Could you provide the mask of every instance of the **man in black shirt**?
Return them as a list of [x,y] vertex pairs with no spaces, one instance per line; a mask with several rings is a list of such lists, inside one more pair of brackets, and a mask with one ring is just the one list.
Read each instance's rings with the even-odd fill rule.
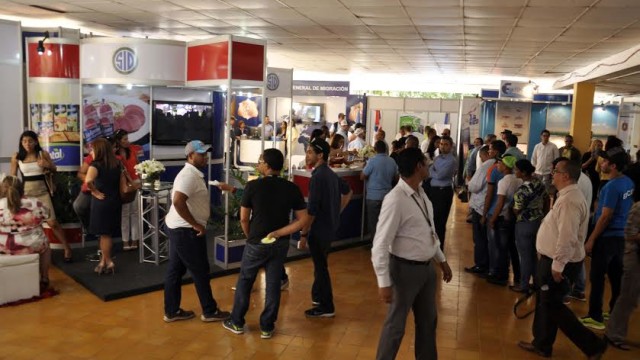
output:
[[[249,307],[250,293],[258,271],[264,266],[266,275],[266,285],[265,308],[260,317],[261,338],[267,339],[272,337],[280,303],[280,282],[289,244],[288,235],[301,229],[308,220],[305,201],[302,194],[297,186],[279,176],[284,160],[283,154],[278,149],[266,149],[259,160],[257,169],[264,177],[247,183],[241,202],[240,219],[243,231],[247,237],[235,294],[233,310],[230,318],[223,323],[223,327],[236,334],[244,333],[245,315]],[[296,220],[290,223],[290,216],[292,209],[295,213]]]
[[340,213],[350,201],[352,192],[348,184],[328,167],[329,145],[326,141],[316,138],[307,148],[305,159],[307,166],[314,167],[309,187],[308,208],[309,221],[301,233],[300,248],[307,247],[307,241],[314,265],[314,282],[312,286],[312,302],[314,307],[305,311],[307,317],[335,317],[330,275],[328,269],[328,254],[331,247],[331,242],[334,238],[340,223]]

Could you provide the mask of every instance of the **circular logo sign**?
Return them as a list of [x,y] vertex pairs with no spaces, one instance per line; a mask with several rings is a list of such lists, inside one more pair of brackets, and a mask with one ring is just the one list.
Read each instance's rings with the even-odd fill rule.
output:
[[115,70],[119,73],[125,75],[132,73],[136,68],[138,64],[138,60],[135,51],[132,49],[127,47],[123,47],[116,50],[113,56],[112,62]]
[[266,85],[267,89],[273,91],[279,88],[279,78],[277,74],[273,73],[269,73],[267,76],[267,81]]

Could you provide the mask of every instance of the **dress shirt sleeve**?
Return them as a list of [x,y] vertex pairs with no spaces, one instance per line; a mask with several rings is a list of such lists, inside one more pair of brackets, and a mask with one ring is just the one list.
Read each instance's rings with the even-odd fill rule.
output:
[[372,167],[371,163],[373,159],[370,159],[365,166],[363,170],[363,174],[366,176],[370,176],[371,175],[373,170],[373,165]]
[[486,183],[486,178],[485,174],[480,173],[482,168],[475,172],[470,181],[468,185],[468,190],[472,193],[477,193],[481,192],[482,189]]
[[565,200],[557,203],[557,210],[558,238],[556,244],[556,249],[552,264],[552,269],[558,272],[562,272],[574,253],[573,249],[577,246],[583,246],[583,240],[578,238],[580,231],[580,222],[583,218],[583,214],[580,214],[581,210],[576,203]]
[[531,162],[534,167],[537,167],[538,159],[537,161],[538,153],[540,150],[539,144],[534,145],[534,149],[531,158]]
[[372,261],[379,288],[392,286],[392,282],[389,271],[389,257],[391,244],[395,239],[401,223],[402,211],[402,207],[395,193],[390,193],[384,199],[381,209],[372,248]]

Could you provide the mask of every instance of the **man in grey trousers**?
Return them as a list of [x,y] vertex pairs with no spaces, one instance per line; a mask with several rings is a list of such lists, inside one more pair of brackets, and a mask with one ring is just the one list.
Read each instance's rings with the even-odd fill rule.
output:
[[401,179],[395,188],[385,196],[382,206],[372,250],[372,262],[377,277],[380,299],[389,305],[389,310],[380,337],[376,359],[387,360],[395,358],[404,335],[406,322],[409,311],[413,310],[415,321],[415,359],[437,359],[436,340],[436,327],[437,319],[435,294],[437,281],[434,260],[438,262],[443,274],[443,280],[448,283],[452,278],[451,270],[440,247],[440,242],[433,226],[433,207],[421,186],[421,182],[429,176],[425,155],[418,148],[408,148],[400,152],[397,159]]

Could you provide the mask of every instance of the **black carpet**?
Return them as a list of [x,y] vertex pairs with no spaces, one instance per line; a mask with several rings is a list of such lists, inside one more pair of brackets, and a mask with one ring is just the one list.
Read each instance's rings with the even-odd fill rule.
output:
[[[90,260],[97,259],[97,246],[91,246],[80,249],[73,249],[73,263],[67,263],[63,262],[63,251],[53,251],[52,260],[53,264],[77,282],[104,301],[109,301],[163,289],[164,277],[167,265],[166,261],[157,266],[151,263],[139,263],[138,250],[122,251],[122,244],[118,239],[114,239],[114,252],[115,274],[103,275],[99,276],[93,271],[98,262]],[[214,278],[236,273],[239,269],[226,270],[214,265],[213,252],[213,236],[208,245],[209,253],[210,277]],[[357,239],[336,241],[332,245],[332,252],[348,248],[360,246],[366,243]],[[289,249],[287,261],[292,261],[310,257],[308,251],[299,251],[293,245]],[[192,283],[188,271],[183,280],[183,284]]]

